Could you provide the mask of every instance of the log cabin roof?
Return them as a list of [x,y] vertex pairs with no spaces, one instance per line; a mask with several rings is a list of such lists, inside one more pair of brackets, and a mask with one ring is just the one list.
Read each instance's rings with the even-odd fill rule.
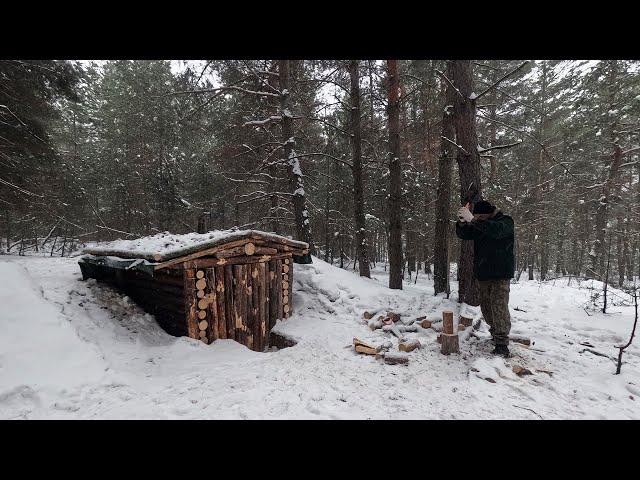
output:
[[97,246],[85,248],[83,253],[99,256],[106,256],[117,257],[121,259],[139,259],[151,262],[164,262],[183,257],[243,239],[263,241],[269,242],[273,247],[283,250],[292,250],[299,252],[308,249],[308,244],[304,242],[293,240],[277,234],[254,230],[216,230],[201,234],[194,233],[182,234],[172,234],[167,232],[131,240],[117,240],[101,244]]

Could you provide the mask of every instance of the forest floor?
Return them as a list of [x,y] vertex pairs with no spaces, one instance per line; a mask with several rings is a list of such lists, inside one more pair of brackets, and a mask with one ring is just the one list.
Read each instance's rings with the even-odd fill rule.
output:
[[[389,339],[397,352],[397,338],[379,330],[371,331],[361,318],[364,311],[382,307],[409,317],[439,318],[443,309],[458,311],[455,289],[451,300],[433,294],[433,282],[423,274],[399,291],[386,289],[386,273],[376,268],[370,281],[314,258],[313,265],[295,265],[293,293],[295,314],[275,329],[298,340],[297,346],[265,353],[253,352],[230,339],[207,345],[195,340],[168,336],[153,320],[127,298],[94,281],[82,281],[76,258],[0,256],[0,418],[189,419],[582,419],[640,418],[640,339],[626,351],[621,375],[615,375],[616,345],[627,341],[633,322],[633,307],[620,305],[626,295],[614,290],[614,304],[607,315],[588,308],[592,282],[563,279],[548,282],[522,281],[511,286],[512,333],[530,337],[534,343],[530,348],[512,342],[512,358],[491,357],[487,329],[483,321],[477,335],[461,343],[461,354],[442,356],[433,329],[406,334],[419,339],[423,346],[409,354],[409,365],[388,365],[369,356],[354,353],[352,337],[378,344]],[[511,371],[514,364],[528,368],[533,374],[521,377]]]

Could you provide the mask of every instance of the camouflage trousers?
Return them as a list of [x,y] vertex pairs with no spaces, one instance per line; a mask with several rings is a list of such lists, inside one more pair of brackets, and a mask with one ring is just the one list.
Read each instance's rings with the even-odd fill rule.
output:
[[508,345],[509,341],[509,334],[511,327],[510,315],[508,307],[510,287],[510,280],[488,280],[484,281],[478,281],[481,312],[486,322],[490,327],[490,332],[496,345]]

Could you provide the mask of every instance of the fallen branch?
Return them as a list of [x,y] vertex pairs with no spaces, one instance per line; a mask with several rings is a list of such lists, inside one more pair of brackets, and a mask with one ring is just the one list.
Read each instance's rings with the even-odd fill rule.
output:
[[617,362],[616,374],[619,374],[621,370],[622,360],[622,356],[625,349],[630,346],[632,342],[635,335],[636,328],[638,320],[638,294],[636,289],[634,292],[634,297],[635,317],[633,326],[630,338],[628,342],[623,347],[618,347],[619,351]]
[[514,407],[530,411],[531,412],[538,416],[539,418],[543,420],[543,417],[533,410],[529,408],[525,407],[523,407],[513,404]]

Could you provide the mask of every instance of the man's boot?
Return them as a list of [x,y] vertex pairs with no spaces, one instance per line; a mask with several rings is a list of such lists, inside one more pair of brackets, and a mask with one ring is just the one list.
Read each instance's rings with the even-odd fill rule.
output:
[[506,345],[498,344],[500,345],[496,345],[495,349],[491,353],[495,355],[500,355],[506,358],[508,358],[510,355],[509,349],[508,349],[507,345]]

